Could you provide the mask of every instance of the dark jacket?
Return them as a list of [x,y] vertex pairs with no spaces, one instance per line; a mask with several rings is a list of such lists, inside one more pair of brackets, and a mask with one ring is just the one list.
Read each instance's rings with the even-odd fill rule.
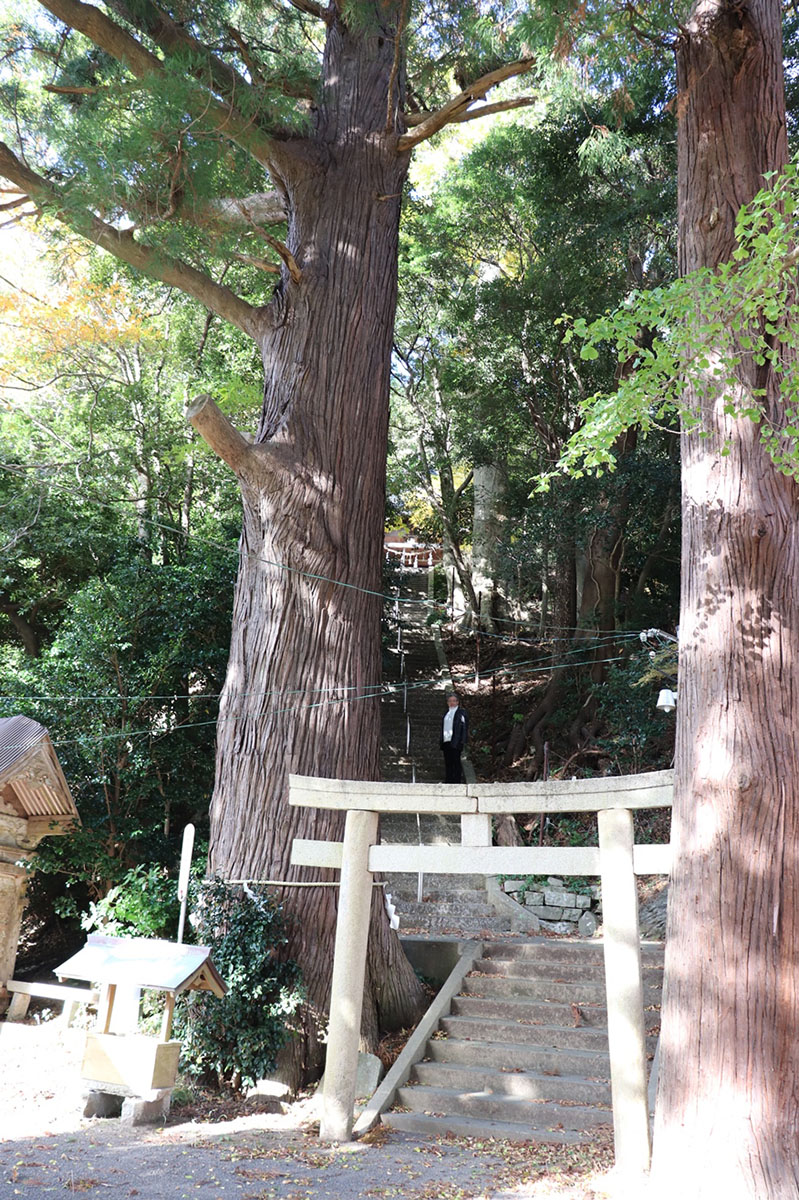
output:
[[[453,723],[452,739],[449,744],[453,749],[461,751],[466,745],[468,734],[468,716],[465,710],[459,706],[455,711]],[[440,749],[444,749],[445,744],[443,736],[444,722],[445,716],[442,721],[440,744]]]

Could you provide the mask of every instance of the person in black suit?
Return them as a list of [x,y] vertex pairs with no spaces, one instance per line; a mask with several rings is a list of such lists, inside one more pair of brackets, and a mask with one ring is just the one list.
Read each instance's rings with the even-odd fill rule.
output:
[[460,699],[457,693],[451,693],[447,699],[448,708],[442,720],[440,747],[444,754],[445,770],[445,783],[461,783],[463,779],[461,760],[461,754],[466,745],[468,733],[468,717],[466,712],[460,705]]

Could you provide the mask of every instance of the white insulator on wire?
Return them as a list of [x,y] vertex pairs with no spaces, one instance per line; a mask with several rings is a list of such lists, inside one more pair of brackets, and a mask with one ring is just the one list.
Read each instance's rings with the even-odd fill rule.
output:
[[395,905],[392,902],[392,897],[390,893],[384,893],[386,910],[389,920],[389,925],[392,930],[397,930],[399,927],[399,918],[397,914]]

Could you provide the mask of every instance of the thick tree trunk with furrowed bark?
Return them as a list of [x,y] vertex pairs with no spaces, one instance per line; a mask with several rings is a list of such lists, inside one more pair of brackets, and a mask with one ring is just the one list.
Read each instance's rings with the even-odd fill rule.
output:
[[[143,162],[112,163],[105,193],[79,199],[62,181],[84,177],[87,127],[80,121],[71,150],[76,161],[55,180],[26,161],[30,147],[68,160],[68,147],[47,147],[49,117],[29,133],[16,123],[23,113],[11,102],[20,154],[0,140],[0,173],[25,200],[130,266],[192,297],[259,343],[266,378],[262,418],[254,443],[241,436],[207,395],[191,406],[188,417],[239,478],[245,512],[230,664],[218,730],[217,781],[211,809],[210,867],[225,878],[278,878],[284,889],[291,953],[303,968],[311,1009],[320,1014],[328,1000],[336,896],[333,889],[293,890],[289,854],[295,834],[338,837],[344,820],[287,808],[287,772],[368,779],[378,775],[381,563],[390,358],[395,307],[400,199],[411,149],[449,124],[531,104],[535,97],[517,97],[475,107],[495,85],[533,70],[532,55],[496,66],[405,130],[404,40],[409,24],[408,0],[294,1],[275,10],[290,46],[295,35],[314,47],[316,35],[280,19],[301,14],[326,32],[318,79],[294,61],[282,78],[271,36],[254,46],[232,25],[219,43],[221,12],[214,10],[202,41],[202,12],[188,26],[181,8],[111,0],[103,7],[81,0],[39,0],[53,19],[82,38],[75,52],[94,67],[95,49],[122,68],[88,88],[52,85],[56,93],[111,96],[121,79],[158,97],[176,85],[165,107],[163,186],[149,181],[153,164],[149,140],[141,138]],[[257,307],[195,264],[171,253],[149,227],[171,221],[210,227],[200,242],[213,257],[219,248],[218,225],[236,225],[260,236],[282,260],[282,267],[230,248],[231,257],[281,275],[271,303]],[[410,1024],[424,1005],[424,993],[376,903],[364,1018],[364,1037],[373,1044],[377,1028]],[[192,198],[189,140],[218,139],[220,179],[235,171],[242,152],[269,175],[269,191],[246,197]],[[288,1055],[287,1073],[294,1084],[321,1065],[316,1031],[310,1027]],[[32,18],[24,52],[49,54],[49,23]],[[285,216],[289,227],[285,243],[262,227]]]
[[[664,1194],[730,1200],[793,1200],[799,1193],[799,1097],[797,1045],[799,1022],[799,659],[799,497],[796,482],[778,472],[761,444],[756,425],[725,413],[725,399],[711,384],[707,395],[686,398],[700,411],[706,436],[683,432],[683,581],[672,883],[669,907],[660,1081],[652,1168]],[[680,145],[679,166],[681,271],[716,266],[732,254],[736,212],[786,160],[780,6],[776,0],[706,0],[697,6],[678,43]],[[756,387],[765,389],[766,418],[779,427],[784,420],[775,372],[743,352],[739,374],[739,408]]]
[[[266,378],[263,414],[255,444],[240,453],[243,529],[229,669],[219,720],[216,786],[211,809],[210,867],[224,877],[280,880],[335,879],[333,872],[295,870],[288,864],[293,836],[341,839],[342,815],[287,806],[287,773],[346,779],[378,779],[381,571],[390,359],[396,294],[398,220],[408,156],[396,154],[397,131],[385,131],[394,60],[393,26],[350,32],[336,21],[328,31],[322,98],[313,135],[278,152],[289,217],[288,241],[302,278],[285,277],[265,313],[261,339]],[[289,952],[302,966],[310,1001],[307,1031],[284,1053],[283,1072],[293,1085],[319,1071],[319,1037],[329,996],[337,895],[336,888],[287,888],[282,892],[289,928]],[[379,903],[374,905],[363,1029],[366,1042],[374,1046],[378,1025],[396,1027],[413,1022],[424,996]]]
[[507,469],[502,461],[475,466],[473,485],[473,522],[472,583],[479,605],[478,621],[480,628],[495,634],[497,628],[494,619],[498,614],[500,560],[506,516]]

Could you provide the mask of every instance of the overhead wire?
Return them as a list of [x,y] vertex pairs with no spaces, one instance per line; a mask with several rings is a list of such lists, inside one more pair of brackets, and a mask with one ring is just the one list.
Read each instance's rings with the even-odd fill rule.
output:
[[[434,685],[438,678],[399,684],[338,685],[330,688],[277,689],[243,692],[241,696],[285,696],[360,691],[360,695],[334,697],[304,705],[268,709],[248,714],[236,714],[203,722],[181,723],[161,733],[149,729],[120,731],[105,735],[86,734],[79,738],[58,740],[55,744],[62,746],[81,743],[88,739],[93,741],[117,740],[121,737],[152,737],[156,740],[175,732],[217,724],[219,720],[237,720],[252,716],[260,718],[332,704],[348,703],[390,694],[394,692]],[[248,552],[197,534],[189,534],[189,539],[200,545],[234,554],[240,559],[244,556],[299,576],[372,595],[390,605],[416,605],[439,610],[444,606],[434,600],[377,591],[264,557],[258,552]],[[580,662],[566,656],[598,650],[604,644],[617,643],[640,638],[641,631],[622,631],[588,636],[579,644],[563,651],[560,662],[551,664],[551,653],[530,661],[488,668],[493,673],[521,675],[534,671],[547,672],[570,666],[596,665],[618,661],[618,656],[598,660],[593,657]],[[10,694],[0,695],[0,701],[21,703],[86,702],[112,701],[129,703],[145,701],[193,702],[219,699],[223,693],[208,693],[159,695],[147,694],[131,695],[109,694],[71,695],[26,696]],[[185,530],[139,514],[137,519],[158,530],[185,537]],[[517,645],[535,645],[546,639],[531,640],[479,631],[479,636]],[[130,500],[120,497],[103,500],[94,495],[93,500],[98,506],[113,510],[116,504],[130,505]],[[58,480],[47,480],[48,486],[85,497],[85,492]],[[0,468],[14,474],[21,473],[16,465],[0,463]],[[577,632],[579,628],[548,626],[548,631]],[[464,680],[472,671],[462,671]]]
[[[277,716],[340,704],[345,704],[374,699],[397,692],[417,690],[441,681],[437,679],[410,682],[401,684],[378,685],[358,696],[344,697],[332,697],[307,704],[270,708],[235,713],[199,722],[182,722],[161,731],[155,731],[151,728],[133,729],[121,728],[110,734],[97,734],[87,733],[73,738],[61,739],[56,737],[52,739],[54,746],[62,747],[97,742],[128,740],[133,738],[148,737],[153,741],[159,741],[165,737],[191,729],[204,728],[217,725],[221,722],[254,719],[261,720]],[[619,655],[603,659],[587,658],[581,662],[558,663],[547,665],[535,662],[499,667],[495,671],[512,677],[534,673],[548,673],[567,667],[593,666],[619,662]],[[463,681],[472,675],[471,669],[459,673],[453,672],[456,678],[461,677]],[[25,748],[25,746],[13,747],[9,745],[6,749]]]
[[[403,597],[382,592],[318,573],[307,571],[283,562],[266,558],[256,551],[247,552],[196,534],[186,534],[184,530],[138,513],[137,521],[162,531],[171,533],[203,545],[235,555],[240,559],[244,557],[301,577],[352,590],[390,602],[427,607],[438,607],[434,601],[412,597]],[[118,504],[131,505],[131,500],[120,497],[113,497],[109,500],[102,500],[95,496],[91,499],[100,507],[111,509]],[[76,494],[85,499],[85,492],[58,481],[54,486],[71,494]],[[0,462],[0,470],[5,470],[11,473],[18,474],[14,467]]]
[[[107,701],[126,703],[149,701],[168,701],[185,703],[219,699],[223,693],[173,693],[167,694],[133,693],[85,694],[71,693],[25,695],[17,693],[0,694],[0,701],[35,703]],[[369,684],[338,685],[322,688],[271,689],[265,690],[249,689],[243,691],[238,695],[267,697],[278,695],[285,696],[347,691],[370,690],[377,694],[406,687],[432,686],[439,681],[438,676],[424,680],[390,685],[382,681]],[[640,640],[637,633],[623,631],[619,634],[587,638],[579,645],[563,650],[560,665],[586,665],[567,660],[565,656],[585,654],[610,643]],[[542,666],[551,660],[552,654],[548,653],[536,658],[524,660],[505,666],[487,666],[487,672],[539,668],[543,670],[555,668]],[[606,659],[589,661],[618,662],[619,655]],[[465,669],[461,674],[467,678],[473,671]]]
[[[318,573],[310,572],[283,562],[262,557],[258,552],[244,552],[240,549],[195,533],[188,534],[180,528],[137,513],[137,521],[162,531],[171,533],[209,548],[221,550],[239,558],[245,557],[299,576],[349,589],[379,598],[389,604],[415,605],[441,611],[445,606],[441,601],[378,591]],[[94,495],[92,501],[101,507],[113,510],[115,505],[130,505],[133,501],[123,497],[113,497],[104,500]],[[546,632],[578,633],[584,630],[582,626],[564,626],[546,625]],[[85,491],[69,485],[59,480],[53,486],[48,479],[49,485],[85,498]],[[509,635],[492,634],[480,630],[480,636],[484,638],[496,638],[506,636],[511,641],[526,644],[530,639],[523,640]],[[0,463],[0,469],[15,474],[21,473],[16,465]],[[452,620],[459,620],[470,613],[465,609],[452,614]],[[513,623],[511,618],[492,618],[503,623]],[[608,637],[619,638],[620,634],[609,634]],[[635,631],[637,635],[644,631]]]

